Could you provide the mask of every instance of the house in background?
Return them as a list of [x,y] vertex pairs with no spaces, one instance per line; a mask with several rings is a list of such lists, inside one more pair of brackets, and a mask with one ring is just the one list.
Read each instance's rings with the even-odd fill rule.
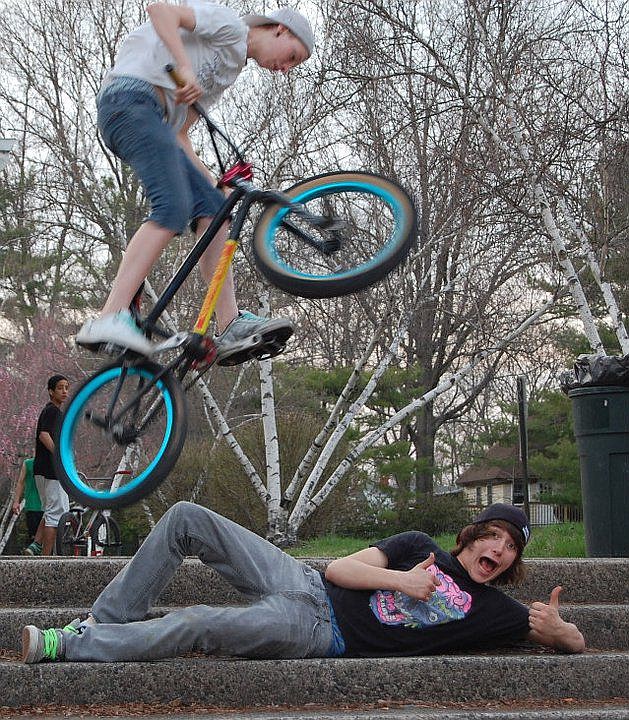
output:
[[[518,505],[524,503],[524,482],[522,464],[519,458],[519,450],[518,446],[506,447],[494,445],[487,452],[484,458],[464,471],[458,479],[456,484],[464,490],[469,506],[484,507],[496,502],[500,502]],[[529,472],[529,500],[539,500],[539,493],[548,488],[541,485],[538,479]]]
[[12,148],[16,141],[13,139],[9,139],[0,137],[0,170],[8,163],[11,157],[10,152]]
[[[469,506],[475,509],[479,509],[496,502],[500,502],[522,506],[524,501],[524,481],[518,446],[508,447],[494,445],[487,452],[484,458],[468,468],[458,479],[456,484],[464,491]],[[558,505],[540,502],[540,493],[547,492],[551,489],[547,483],[543,483],[529,471],[529,510],[531,525],[536,526],[548,525],[564,522],[576,522],[582,520],[582,512],[580,507]]]

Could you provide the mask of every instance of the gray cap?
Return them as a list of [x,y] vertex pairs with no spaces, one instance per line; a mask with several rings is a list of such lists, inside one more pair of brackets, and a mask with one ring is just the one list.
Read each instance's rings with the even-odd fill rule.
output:
[[272,24],[280,24],[284,26],[300,40],[305,47],[309,57],[312,53],[314,45],[314,34],[311,26],[306,17],[299,12],[291,8],[285,7],[268,14],[267,16],[251,14],[245,15],[241,18],[249,27],[253,27]]

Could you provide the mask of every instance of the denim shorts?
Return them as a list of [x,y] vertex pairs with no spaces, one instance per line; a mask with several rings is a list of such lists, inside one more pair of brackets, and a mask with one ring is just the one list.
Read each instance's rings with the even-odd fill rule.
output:
[[148,219],[176,233],[182,233],[189,222],[205,217],[213,217],[226,198],[192,162],[177,141],[175,130],[165,122],[163,108],[156,90],[149,82],[135,78],[122,76],[115,77],[103,87],[97,97],[98,127],[105,145],[118,157],[131,166],[144,186],[151,208]]

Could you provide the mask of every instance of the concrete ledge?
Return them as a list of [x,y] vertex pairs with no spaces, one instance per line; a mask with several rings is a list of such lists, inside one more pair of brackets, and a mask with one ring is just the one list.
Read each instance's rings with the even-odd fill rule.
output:
[[330,706],[384,701],[421,702],[470,702],[474,701],[577,698],[581,700],[626,697],[629,672],[629,653],[573,655],[518,655],[442,656],[422,658],[280,660],[268,661],[206,659],[184,659],[147,663],[62,663],[27,666],[16,662],[0,662],[0,695],[3,705],[14,708],[52,703],[74,705],[97,703],[164,702],[200,703],[221,708],[283,705],[304,706],[312,702]]
[[[0,562],[0,606],[64,606],[69,600],[76,605],[91,605],[98,593],[127,562],[128,558],[25,559],[19,558],[2,558]],[[562,600],[567,603],[628,603],[629,558],[592,559],[537,559],[527,561],[528,577],[519,588],[505,588],[511,594],[524,602],[547,599],[553,587],[559,584],[563,587]],[[231,604],[241,602],[243,598],[210,569],[195,559],[186,559],[160,598],[159,603],[167,606],[199,604]],[[327,566],[327,559],[309,559],[305,561],[320,570]]]
[[[476,709],[454,710],[413,706],[382,707],[382,709],[316,710],[310,708],[306,711],[299,709],[289,710],[283,709],[276,712],[264,712],[252,711],[200,714],[198,709],[194,708],[194,714],[187,714],[184,709],[177,712],[177,717],[183,720],[626,720],[629,716],[629,705],[619,704],[600,704],[584,703],[578,708],[553,708],[497,710]],[[83,720],[85,715],[76,716],[66,714],[62,717],[46,715],[46,720]],[[139,716],[139,720],[172,720],[172,715],[153,715],[147,716]],[[111,720],[111,715],[103,716],[93,715],[90,708],[90,719],[95,720]],[[75,708],[79,713],[82,708]]]
[[[588,648],[600,650],[629,650],[629,605],[562,605],[561,614],[565,620],[576,623],[584,635]],[[55,627],[62,627],[76,617],[84,618],[90,608],[86,607],[44,608],[18,608],[0,609],[0,649],[20,650],[21,629],[28,624],[33,624],[40,628]],[[149,617],[161,616],[175,607],[157,607],[150,613]]]

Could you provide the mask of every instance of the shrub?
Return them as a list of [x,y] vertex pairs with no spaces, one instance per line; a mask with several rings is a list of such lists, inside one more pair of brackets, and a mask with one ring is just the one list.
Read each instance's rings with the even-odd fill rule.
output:
[[387,508],[383,509],[372,507],[356,522],[349,524],[346,528],[346,532],[363,537],[375,537],[394,534],[410,530],[418,530],[433,536],[439,534],[456,533],[471,520],[471,512],[462,493],[457,494],[439,495],[423,494],[418,496],[414,504],[401,509]]

